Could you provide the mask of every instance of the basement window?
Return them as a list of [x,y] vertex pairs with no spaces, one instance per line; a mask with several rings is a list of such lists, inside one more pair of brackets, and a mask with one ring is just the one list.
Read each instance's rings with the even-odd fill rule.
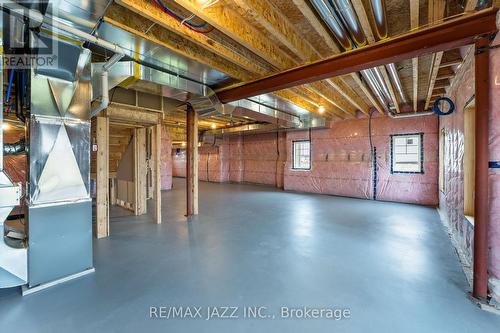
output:
[[309,140],[302,140],[300,141],[293,141],[293,169],[300,170],[311,170],[311,146]]
[[423,133],[416,134],[407,134],[391,135],[391,173],[423,173]]

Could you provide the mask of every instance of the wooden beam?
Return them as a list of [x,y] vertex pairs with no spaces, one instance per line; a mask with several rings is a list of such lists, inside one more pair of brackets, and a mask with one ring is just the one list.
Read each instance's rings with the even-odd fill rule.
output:
[[474,14],[449,20],[437,25],[411,32],[345,53],[320,61],[292,69],[247,83],[219,91],[217,94],[220,100],[224,103],[236,100],[312,82],[335,76],[342,75],[426,54],[455,48],[472,43],[479,36],[489,36],[497,31],[496,22],[497,9],[487,9]]
[[[375,43],[375,38],[365,9],[361,0],[353,0],[352,3],[358,17],[368,44],[369,45]],[[395,107],[397,113],[400,113],[400,107],[390,79],[389,78],[386,68],[384,66],[380,66],[379,69],[381,73],[385,83],[389,91],[390,96]]]
[[[320,53],[311,45],[307,39],[301,37],[297,32],[294,26],[289,22],[288,18],[279,11],[272,3],[265,0],[233,0],[237,5],[242,8],[256,21],[264,27],[269,32],[281,43],[289,49],[303,61],[320,60]],[[239,23],[240,25],[242,20],[241,19]]]
[[[363,0],[353,0],[352,4],[358,17],[368,44],[372,44],[376,42],[370,23],[370,22],[363,4]],[[380,105],[378,100],[374,96],[370,89],[366,86],[357,73],[351,73],[351,75],[357,84],[362,90],[379,113],[385,114],[384,110]]]
[[361,0],[352,0],[352,4],[359,19],[359,21],[362,27],[363,31],[369,45],[370,44],[375,43],[375,38],[365,9],[363,5],[363,1]]
[[367,97],[376,110],[381,114],[385,114],[379,103],[368,88],[361,79],[358,73],[351,73],[351,76],[356,84],[360,87],[363,92]]
[[461,64],[463,60],[464,59],[455,59],[457,60],[444,61],[444,62],[442,61],[439,67],[442,68],[456,66]]
[[429,106],[431,97],[433,96],[434,86],[438,74],[440,62],[442,58],[443,54],[442,50],[441,52],[436,53],[433,55],[431,63],[432,65],[429,75],[429,84],[428,89],[425,106],[424,105],[424,110],[427,110]]
[[96,216],[96,237],[101,238],[109,236],[109,166],[108,144],[109,136],[109,121],[107,117],[103,116],[98,116],[96,119],[96,135],[98,148],[96,162]]
[[332,39],[330,33],[324,27],[323,23],[318,19],[316,15],[308,5],[305,0],[291,0],[294,4],[301,12],[311,25],[313,28],[323,40],[329,49],[335,54],[340,52],[339,48]]
[[152,125],[160,123],[162,117],[162,113],[156,112],[151,112],[146,110],[142,110],[132,106],[131,107],[117,104],[112,102],[105,111],[108,118],[112,121],[118,121],[127,122],[144,126]]
[[153,195],[152,197],[154,205],[154,219],[157,224],[161,224],[162,220],[161,207],[162,207],[161,202],[161,153],[162,128],[162,124],[158,124],[153,127],[152,136],[152,168],[153,175],[152,179],[153,191]]
[[186,161],[186,194],[187,208],[186,215],[189,219],[193,215],[198,215],[198,120],[197,114],[193,108],[188,103],[187,112],[187,138]]
[[[231,44],[225,44],[213,39],[208,35],[195,32],[182,25],[176,20],[156,7],[152,1],[140,0],[117,0],[118,4],[139,15],[150,20],[147,22],[136,18],[136,16],[118,6],[113,5],[106,15],[109,21],[115,23],[120,23],[122,28],[127,30],[132,29],[139,32],[141,37],[145,37],[154,38],[166,47],[170,49],[174,48],[182,54],[194,60],[199,60],[214,62],[220,62],[219,57],[224,59],[228,62],[246,68],[252,72],[263,74],[266,72],[251,53],[242,49],[234,50]],[[243,71],[233,77],[238,77],[247,73]],[[229,69],[238,71],[236,66]],[[180,39],[179,36],[182,36],[188,39]],[[151,24],[157,24],[150,29]],[[220,70],[224,68],[213,67]]]
[[147,191],[146,193],[147,186],[146,175],[147,177],[146,168],[147,170],[146,161],[146,128],[135,128],[134,131],[134,168],[135,178],[134,176],[135,189],[134,214],[139,215],[145,214],[147,210]]
[[[417,56],[412,59],[412,78],[413,100],[413,108],[414,112],[417,112],[418,106],[418,89],[419,67],[419,60]],[[418,29],[419,25],[419,9],[420,1],[416,0],[414,1],[410,1],[410,30],[414,30]]]
[[[117,0],[119,4],[125,8],[113,4],[105,17],[106,22],[145,39],[179,53],[187,57],[225,73],[232,77],[241,81],[247,81],[266,74],[273,70],[273,66],[267,67],[253,60],[251,52],[247,50],[242,56],[239,51],[235,51],[230,43],[220,43],[206,35],[195,33],[183,26],[166,14],[160,11],[145,0]],[[313,113],[318,113],[317,108],[304,101],[299,104],[296,103],[298,95],[291,91],[282,91],[279,96]],[[143,17],[151,20],[145,24]],[[148,29],[151,24],[156,24],[153,28]]]
[[396,109],[396,113],[400,113],[400,106],[390,79],[386,70],[385,66],[380,66],[379,69],[386,85],[388,89],[390,96]]
[[[305,0],[291,0],[324,41],[327,47],[332,52],[326,56],[331,56],[331,54],[338,54],[340,50],[333,40],[329,32],[324,27],[322,22],[317,17]],[[349,102],[356,108],[366,113],[368,106],[347,84],[342,78],[331,78],[324,81],[331,86]],[[380,113],[383,113],[382,109],[365,84],[359,78],[358,73],[352,73],[350,76],[372,104]]]
[[477,5],[478,1],[479,0],[467,0],[466,3],[464,10],[464,12],[467,12],[474,11]]
[[428,1],[428,20],[429,24],[438,24],[443,19],[446,7],[446,0],[431,0],[433,1]]
[[294,62],[293,57],[284,52],[279,46],[274,43],[270,43],[266,35],[255,27],[242,20],[240,15],[228,6],[224,5],[223,2],[218,2],[211,6],[206,8],[202,8],[197,0],[172,0],[176,3],[210,24],[218,30],[230,37],[253,52],[266,58],[267,61],[278,68],[290,68],[294,66]]
[[442,68],[438,70],[438,75],[437,73],[436,81],[441,80],[449,79],[454,77],[455,76],[455,72],[451,69],[448,67],[446,68]]
[[[288,69],[298,65],[298,62],[293,57],[269,40],[266,34],[250,24],[246,23],[245,19],[236,12],[227,6],[221,3],[217,3],[203,10],[195,0],[174,0],[178,4],[204,20],[219,30],[232,39],[243,45],[253,52],[260,55],[273,65],[280,70]],[[296,33],[295,29],[288,19],[267,2],[260,0],[250,0],[246,1],[238,0],[238,4],[249,10],[246,12],[256,12],[257,15],[252,14],[254,18],[279,40],[286,46],[290,48],[298,57],[305,61],[317,60],[320,55],[306,40]],[[340,109],[352,114],[355,111],[350,107],[344,104]],[[324,91],[317,91],[317,87],[311,86],[309,89],[320,95],[325,95]],[[342,102],[338,102],[332,105],[338,107]],[[331,104],[329,100],[326,101]]]
[[[281,43],[289,49],[304,62],[308,62],[317,60],[321,58],[321,54],[307,39],[303,38],[287,17],[280,12],[272,3],[264,0],[235,0],[236,4],[245,10],[245,13],[260,24]],[[311,84],[309,88],[322,97],[326,102],[347,113],[355,114],[355,108],[349,103],[343,102],[343,96],[334,96],[330,90],[333,86],[338,87],[337,83],[333,82],[327,87],[318,82],[318,83]],[[368,112],[367,108],[361,110],[366,113]],[[295,60],[292,65],[298,65]],[[335,88],[335,94],[339,94]],[[280,69],[287,69],[282,67]]]
[[[428,81],[429,83],[427,95],[424,107],[424,110],[427,110],[430,104],[430,99],[432,95],[433,90],[437,75],[443,55],[443,50],[433,55],[432,60],[430,66],[429,79]],[[445,0],[437,0],[435,1],[429,1],[428,5],[429,11],[428,16],[429,24],[433,24],[437,23],[443,19],[446,5]]]

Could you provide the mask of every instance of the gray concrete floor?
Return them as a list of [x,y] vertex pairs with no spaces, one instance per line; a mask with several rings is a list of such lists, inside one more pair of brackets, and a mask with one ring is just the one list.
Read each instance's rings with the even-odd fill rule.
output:
[[[174,179],[174,190],[163,193],[163,225],[154,225],[148,216],[133,217],[121,211],[114,211],[111,227],[111,237],[94,241],[95,274],[22,298],[18,289],[0,290],[0,327],[3,332],[305,332],[497,332],[500,327],[500,317],[480,310],[467,299],[468,285],[447,235],[434,208],[309,194],[288,193],[262,186],[200,183],[200,215],[188,224],[183,216],[185,196],[182,179]],[[266,306],[268,315],[275,315],[275,319],[149,319],[150,306]],[[351,318],[337,321],[326,319],[282,320],[279,316],[281,307],[350,308]]]

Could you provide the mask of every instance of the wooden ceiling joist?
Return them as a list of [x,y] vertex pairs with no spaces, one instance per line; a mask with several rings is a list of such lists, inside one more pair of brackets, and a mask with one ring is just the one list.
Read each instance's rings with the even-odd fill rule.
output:
[[338,76],[389,63],[400,61],[425,54],[456,48],[475,42],[478,36],[488,37],[492,34],[497,32],[496,21],[497,8],[480,11],[474,14],[448,20],[440,24],[431,26],[420,30],[414,31],[361,48],[320,61],[289,70],[250,82],[219,91],[218,96],[222,102],[227,102],[274,91],[278,89],[284,89],[320,80],[334,76]]
[[436,79],[436,81],[441,80],[450,79],[454,77],[455,76],[455,72],[451,69],[448,67],[444,68],[439,69]]
[[[331,51],[331,52],[335,54],[341,51],[340,50],[333,40],[329,32],[325,29],[323,25],[309,6],[305,0],[292,0],[295,6],[299,9],[302,14],[322,39]],[[325,56],[330,56],[328,55],[322,55]]]
[[[437,75],[443,55],[443,50],[433,55],[430,67],[428,91],[424,108],[426,110],[428,109],[433,90]],[[429,11],[428,16],[429,24],[433,24],[438,22],[442,20],[444,16],[445,12],[446,2],[445,0],[437,0],[435,1],[429,1],[428,6]]]
[[464,59],[455,59],[457,60],[442,61],[440,65],[440,68],[456,66],[461,64],[463,60]]
[[438,72],[440,68],[440,63],[443,56],[443,51],[442,51],[435,53],[432,58],[431,64],[431,69],[429,75],[429,83],[426,101],[424,108],[426,111],[428,108],[430,103],[430,99],[433,95],[434,85],[437,78]]
[[474,11],[477,5],[478,1],[479,0],[466,0],[466,4],[464,10],[464,12],[467,12]]
[[[222,4],[216,4],[202,10],[195,1],[187,0],[175,0],[175,2],[212,25],[231,38],[258,54],[263,56],[280,70],[291,68],[299,64],[274,43],[270,42],[268,37],[256,28],[246,22],[246,20],[233,10]],[[237,4],[246,10],[245,12],[258,22],[284,45],[303,61],[310,61],[319,59],[320,55],[308,42],[297,33],[286,17],[266,1],[258,0],[236,0]],[[324,97],[332,94],[323,86],[316,84],[308,88],[321,96],[329,105],[323,105],[331,109],[336,107],[348,113],[355,113],[354,109],[341,101],[339,97],[335,98],[336,103],[332,103],[332,99]]]
[[[412,93],[413,99],[412,97],[413,103],[413,109],[416,113],[418,106],[418,89],[419,67],[419,60],[417,56],[412,59],[412,87],[413,91]],[[410,29],[413,30],[418,29],[419,25],[419,15],[420,1],[410,1]]]
[[[309,23],[321,37],[325,43],[331,54],[323,55],[323,57],[333,54],[338,54],[340,50],[333,40],[329,32],[324,27],[321,21],[317,17],[305,0],[291,0]],[[366,110],[366,103],[355,95],[357,94],[340,78],[332,78],[325,81],[326,83],[332,86],[340,94],[354,106],[360,110]],[[349,75],[374,107],[381,113],[383,114],[382,109],[373,95],[364,82],[359,77],[358,73],[351,73]]]
[[[143,0],[116,0],[120,6],[112,5],[104,20],[109,23],[131,33],[172,50],[194,60],[207,65],[241,81],[247,81],[266,74],[271,69],[265,67],[258,62],[252,60],[251,52],[247,52],[241,55],[241,50],[236,51],[224,44],[219,43],[202,34],[196,33],[181,25],[167,14],[161,12],[150,2]],[[306,101],[301,100],[293,91],[281,91],[278,96],[304,109],[314,113],[318,113],[317,107]]]
[[[364,34],[369,45],[373,44],[376,42],[370,22],[368,16],[361,0],[353,0],[352,3],[362,28]],[[385,83],[389,91],[391,99],[396,108],[397,113],[400,113],[400,107],[392,85],[386,70],[385,66],[380,66],[379,69],[383,77]]]

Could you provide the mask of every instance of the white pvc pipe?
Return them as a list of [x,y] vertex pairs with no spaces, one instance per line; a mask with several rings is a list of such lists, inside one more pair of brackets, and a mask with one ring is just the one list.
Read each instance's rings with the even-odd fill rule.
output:
[[437,115],[433,112],[431,111],[429,112],[414,112],[416,113],[410,112],[412,113],[395,114],[392,112],[388,112],[389,117],[394,119],[413,118],[417,117],[426,116]]

